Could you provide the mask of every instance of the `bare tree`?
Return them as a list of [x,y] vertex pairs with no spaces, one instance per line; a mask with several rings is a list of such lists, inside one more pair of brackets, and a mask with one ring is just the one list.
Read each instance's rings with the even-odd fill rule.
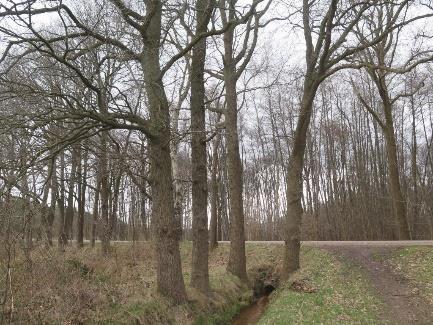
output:
[[353,38],[359,21],[369,16],[376,7],[384,5],[380,1],[358,2],[344,2],[333,0],[329,2],[303,0],[302,9],[302,23],[304,36],[306,43],[306,69],[304,75],[303,91],[300,103],[299,115],[294,133],[292,147],[289,158],[287,178],[287,217],[286,221],[283,277],[287,278],[291,272],[299,268],[300,234],[301,222],[303,210],[302,206],[304,157],[306,145],[307,133],[311,119],[314,100],[320,84],[330,76],[343,69],[361,67],[358,65],[349,63],[345,61],[369,47],[378,43],[393,29],[397,27],[396,22],[410,1],[401,1],[393,3],[395,16],[384,24],[384,28],[377,34],[370,35],[364,34],[363,40],[349,44],[349,38]]
[[[192,266],[191,285],[207,295],[209,291],[208,243],[208,224],[207,209],[208,205],[207,170],[207,164],[205,102],[204,104],[205,96],[204,74],[206,55],[206,38],[202,38],[192,49],[191,68],[191,156],[192,182],[192,214],[193,220],[192,227],[193,233]],[[196,15],[196,20],[195,35],[205,34],[214,8],[215,0],[197,0],[195,9]]]
[[[377,8],[375,16],[379,17],[377,25],[367,20],[370,29],[370,33],[385,34],[381,41],[360,53],[357,62],[361,62],[365,66],[365,70],[376,88],[380,98],[381,113],[379,115],[357,89],[356,85],[353,85],[359,99],[363,105],[379,125],[385,137],[386,141],[387,164],[389,171],[389,186],[395,217],[396,231],[399,239],[411,239],[411,233],[407,217],[407,204],[405,199],[400,181],[400,175],[397,153],[397,144],[395,132],[394,112],[397,101],[402,98],[409,97],[419,91],[425,82],[421,80],[407,92],[402,91],[401,93],[394,96],[390,90],[393,70],[399,74],[403,74],[409,72],[421,63],[431,59],[431,55],[426,56],[426,52],[418,51],[411,55],[407,62],[402,63],[403,68],[397,69],[393,66],[397,61],[396,57],[399,53],[397,48],[400,38],[400,34],[404,31],[402,26],[386,33],[386,29],[392,21],[396,21],[399,14],[394,5],[388,4]],[[358,30],[358,36],[361,43],[364,39],[362,33]]]

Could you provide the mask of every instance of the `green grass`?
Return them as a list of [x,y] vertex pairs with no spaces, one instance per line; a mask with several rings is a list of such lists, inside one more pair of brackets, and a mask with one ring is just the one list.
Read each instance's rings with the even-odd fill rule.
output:
[[377,315],[381,302],[373,293],[368,281],[357,267],[339,261],[331,255],[321,250],[303,247],[301,258],[302,269],[295,274],[290,281],[304,279],[309,285],[317,290],[315,293],[296,292],[290,289],[287,284],[276,291],[264,315],[258,325],[312,324],[382,324]]
[[389,260],[389,263],[392,265],[396,272],[402,274],[407,278],[418,288],[420,293],[433,305],[433,247],[421,247],[413,246],[397,250]]

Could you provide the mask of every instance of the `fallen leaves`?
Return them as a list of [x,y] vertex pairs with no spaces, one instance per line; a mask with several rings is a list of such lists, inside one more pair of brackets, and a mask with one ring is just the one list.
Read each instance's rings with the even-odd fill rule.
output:
[[314,293],[318,292],[318,289],[312,286],[308,281],[308,279],[302,279],[293,281],[290,286],[290,290],[298,292],[309,293]]

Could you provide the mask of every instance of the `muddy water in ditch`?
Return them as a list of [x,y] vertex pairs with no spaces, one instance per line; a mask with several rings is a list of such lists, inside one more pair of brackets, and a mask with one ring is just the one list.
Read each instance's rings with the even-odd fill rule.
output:
[[269,299],[268,295],[261,297],[258,301],[251,305],[241,310],[240,314],[233,320],[232,325],[252,325],[256,324],[264,312],[267,306]]

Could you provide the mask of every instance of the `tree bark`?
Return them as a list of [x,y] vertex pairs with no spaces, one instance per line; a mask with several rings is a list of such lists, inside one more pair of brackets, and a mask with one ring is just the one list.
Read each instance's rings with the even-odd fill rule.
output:
[[110,247],[109,205],[109,193],[110,189],[109,182],[108,159],[107,147],[108,135],[108,131],[103,131],[101,135],[101,144],[99,162],[101,177],[100,202],[101,201],[100,214],[101,228],[100,226],[101,235],[100,233],[102,255],[108,255]]
[[67,243],[66,228],[65,200],[65,167],[66,169],[65,162],[65,154],[63,150],[60,156],[60,186],[59,193],[57,201],[59,208],[59,216],[60,218],[59,227],[58,248],[60,252],[63,252]]
[[[100,138],[99,159],[100,191],[99,193],[100,197],[100,228],[99,226],[100,233],[99,237],[101,241],[101,252],[103,256],[109,255],[110,245],[110,235],[109,212],[109,206],[110,184],[109,179],[110,175],[108,163],[108,139],[109,135],[108,131],[105,130],[101,132]],[[102,114],[106,114],[108,110],[108,101],[104,90],[99,93],[98,100],[99,110]],[[100,87],[103,80],[99,79]],[[102,86],[101,89],[105,89]]]
[[[174,185],[174,208],[175,218],[182,226],[183,212],[183,189],[179,167],[179,157],[178,146],[179,144],[177,139],[173,139],[170,143],[171,156],[172,162],[172,169]],[[179,130],[179,117],[182,100],[180,100],[177,106],[172,115],[172,130],[177,133]]]
[[97,182],[94,195],[94,201],[92,217],[91,230],[91,248],[95,247],[96,236],[97,232],[98,217],[99,207],[99,200],[101,185],[100,178],[101,177],[97,176]]
[[54,158],[52,167],[51,176],[51,191],[50,206],[47,214],[46,225],[46,233],[48,245],[51,247],[53,246],[52,238],[53,236],[53,232],[52,230],[53,224],[55,217],[55,211],[57,202],[58,190],[57,174],[57,169],[56,158]]
[[47,180],[46,180],[41,206],[42,204],[41,213],[41,220],[43,229],[45,233],[45,241],[47,246],[50,247],[52,246],[52,235],[51,228],[54,217],[52,209],[55,208],[55,200],[51,202],[51,206],[48,206],[48,197],[51,190],[52,198],[54,193],[53,188],[53,173],[55,173],[55,161],[49,163],[47,174]]
[[228,204],[227,183],[228,185],[227,169],[226,144],[221,153],[221,157],[219,160],[219,172],[218,176],[219,190],[219,223],[217,223],[218,233],[218,240],[230,240],[229,233],[229,227],[228,208]]
[[83,153],[82,156],[82,161],[80,165],[78,176],[80,180],[78,186],[79,186],[78,197],[78,206],[77,229],[77,247],[81,249],[84,245],[84,227],[85,209],[85,205],[87,182],[87,151],[82,149],[79,150]]
[[300,113],[294,134],[293,145],[289,160],[286,184],[287,208],[287,213],[284,237],[285,244],[284,247],[284,261],[282,273],[283,279],[287,279],[291,273],[299,269],[300,242],[301,238],[301,227],[303,208],[302,210],[303,180],[302,175],[304,164],[304,157],[306,145],[306,140],[308,128],[310,123],[314,98],[317,90],[318,85],[312,82],[312,76],[307,75],[305,78],[302,101],[301,102]]
[[169,106],[160,75],[161,75],[159,51],[161,31],[162,2],[155,0],[149,3],[149,10],[151,14],[146,32],[145,45],[142,64],[150,118],[153,124],[153,134],[149,140],[150,174],[152,197],[152,227],[154,231],[157,283],[157,291],[177,303],[185,302],[187,297],[182,272],[179,243],[182,233],[181,222],[175,218],[173,195],[173,179],[171,162],[170,147],[171,134],[170,127]]
[[226,105],[225,121],[227,136],[227,149],[228,181],[230,197],[230,243],[231,241],[229,260],[227,270],[238,277],[243,281],[247,281],[246,265],[245,246],[244,214],[243,207],[243,199],[242,194],[243,190],[242,171],[242,163],[240,158],[238,133],[237,126],[238,115],[237,106],[236,79],[231,66],[224,69],[225,76],[226,98]]
[[117,238],[114,236],[117,231],[117,220],[118,216],[119,198],[120,186],[122,175],[122,174],[121,170],[119,170],[116,175],[114,181],[113,188],[113,192],[112,205],[109,223],[110,238],[115,238],[113,239]]
[[[202,38],[193,48],[192,52],[191,73],[191,156],[192,182],[192,231],[193,235],[192,256],[192,263],[191,286],[197,289],[207,295],[209,291],[208,246],[208,219],[207,212],[208,198],[207,175],[207,160],[206,141],[205,106],[204,101],[205,97],[204,76],[204,71],[206,55],[206,38]],[[206,0],[197,0],[195,9],[197,22],[195,34],[198,35],[206,32],[212,11],[211,4]]]
[[71,168],[69,176],[68,191],[68,195],[66,212],[65,217],[65,229],[66,241],[73,238],[73,229],[74,207],[74,194],[76,182],[76,178],[78,159],[77,155],[78,153],[76,147],[77,146],[73,146],[71,150]]
[[148,236],[147,219],[146,200],[145,190],[143,188],[140,192],[140,217],[141,223],[142,229],[141,227],[142,232],[144,235],[144,239],[147,240],[148,240]]
[[385,127],[384,131],[386,142],[386,148],[389,173],[389,180],[392,203],[397,224],[397,231],[399,240],[409,240],[411,237],[409,226],[407,219],[407,213],[406,202],[401,189],[399,168],[398,163],[397,150],[392,112],[392,105],[385,101],[383,104],[385,116]]
[[217,179],[218,167],[218,150],[220,139],[220,135],[218,134],[214,142],[212,158],[212,163],[211,186],[211,209],[210,232],[210,236],[209,247],[211,250],[215,249],[218,245],[218,226],[219,222],[218,217],[218,183]]
[[414,96],[411,96],[411,100],[412,128],[411,155],[411,167],[412,189],[412,218],[414,225],[413,231],[418,237],[413,239],[423,239],[428,238],[428,231],[427,231],[424,223],[427,220],[421,220],[419,212],[419,206],[420,204],[418,192],[418,164],[417,159],[418,147],[417,142],[416,119],[416,112],[414,100]]

